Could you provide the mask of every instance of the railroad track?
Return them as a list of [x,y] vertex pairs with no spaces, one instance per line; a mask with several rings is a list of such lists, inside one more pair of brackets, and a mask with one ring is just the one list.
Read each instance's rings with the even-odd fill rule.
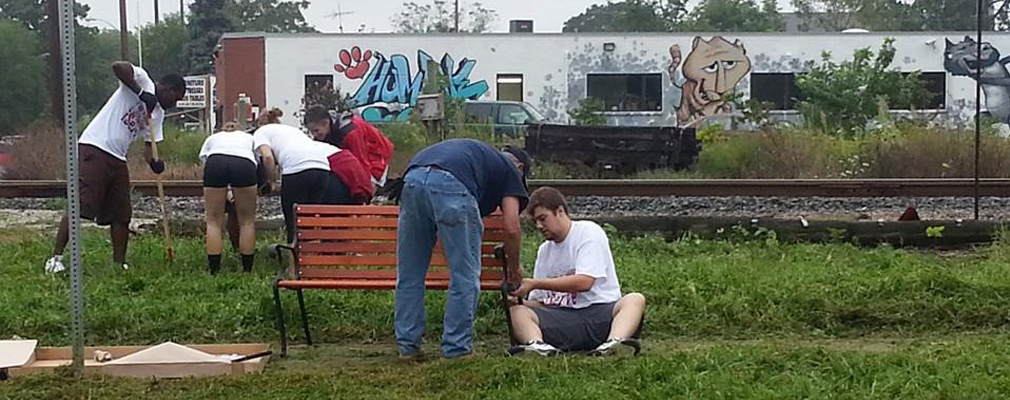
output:
[[[531,190],[541,186],[554,186],[569,196],[576,196],[713,197],[753,196],[758,197],[973,197],[975,193],[974,181],[970,179],[864,179],[860,180],[774,179],[749,180],[530,180]],[[29,198],[65,197],[66,191],[65,181],[22,181],[0,180],[0,198],[24,197]],[[202,181],[164,181],[167,196],[202,196]],[[981,179],[978,194],[984,197],[1010,197],[1010,179]],[[155,181],[133,181],[134,192],[145,195],[156,195]]]

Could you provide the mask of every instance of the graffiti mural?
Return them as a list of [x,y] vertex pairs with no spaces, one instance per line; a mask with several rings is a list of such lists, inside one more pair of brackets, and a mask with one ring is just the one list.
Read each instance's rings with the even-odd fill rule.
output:
[[[352,107],[364,107],[360,112],[364,119],[375,122],[386,121],[403,121],[407,119],[411,108],[417,104],[418,97],[423,93],[424,85],[429,73],[429,65],[435,60],[423,50],[418,50],[416,58],[416,70],[412,72],[409,59],[404,55],[398,53],[388,57],[380,53],[369,50],[362,51],[357,45],[350,50],[340,51],[340,63],[333,66],[335,70],[351,80],[362,80],[351,100]],[[448,78],[447,95],[455,98],[478,99],[488,91],[489,87],[485,80],[473,82],[469,78],[476,65],[476,60],[464,58],[457,64],[453,57],[445,53],[437,64],[442,74]]]
[[982,90],[985,96],[985,105],[990,114],[1004,123],[1010,123],[1010,73],[1006,66],[1010,61],[1010,57],[1001,59],[999,51],[988,42],[981,43],[981,57],[978,57],[977,49],[978,43],[968,35],[960,42],[954,43],[947,39],[944,54],[944,69],[953,76],[965,76],[973,78],[978,75]]
[[[742,43],[738,40],[730,42],[719,36],[715,36],[708,40],[696,36],[693,40],[691,51],[683,62],[683,68],[681,68],[682,54],[679,45],[672,45],[669,50],[671,62],[668,68],[671,83],[681,90],[680,102],[676,115],[678,123],[683,124],[696,118],[731,112],[731,106],[724,97],[734,90],[737,84],[747,76],[751,68],[751,62]],[[683,79],[681,84],[677,83],[676,72],[680,67]]]

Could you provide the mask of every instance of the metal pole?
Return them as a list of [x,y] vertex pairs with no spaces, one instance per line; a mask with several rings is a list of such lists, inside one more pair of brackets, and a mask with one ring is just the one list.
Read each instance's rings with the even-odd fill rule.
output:
[[126,6],[126,0],[120,0],[120,16],[121,50],[121,59],[124,61],[129,61],[128,37],[127,23]]
[[159,0],[153,0],[154,10],[154,25],[156,26],[158,25],[160,21]]
[[81,259],[81,249],[78,156],[77,151],[76,108],[75,23],[73,10],[74,0],[60,0],[59,14],[63,67],[63,110],[66,141],[67,189],[67,210],[68,216],[71,290],[70,295],[71,317],[71,332],[70,337],[73,344],[73,361],[72,368],[81,375],[84,370],[84,329],[83,320],[84,306]]
[[60,33],[59,0],[47,0],[48,17],[50,22],[49,27],[50,45],[49,52],[50,80],[49,86],[50,94],[50,113],[54,124],[63,122],[63,106],[62,71],[60,37]]
[[[981,134],[980,126],[981,92],[981,85],[980,81],[981,75],[981,68],[976,67],[975,74],[976,87],[975,106],[975,137],[974,170],[974,216],[975,220],[979,220],[979,178],[980,156]],[[983,8],[983,0],[977,0],[977,25],[976,56],[981,58],[982,40]]]
[[455,0],[455,11],[454,15],[455,23],[455,32],[459,34],[459,0]]
[[142,36],[142,28],[140,25],[140,4],[141,0],[137,0],[136,15],[136,19],[138,35],[138,66],[143,67],[143,59]]

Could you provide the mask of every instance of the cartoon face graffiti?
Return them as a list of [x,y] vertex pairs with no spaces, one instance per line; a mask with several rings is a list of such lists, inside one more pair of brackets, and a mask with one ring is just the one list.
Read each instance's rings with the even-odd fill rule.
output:
[[1010,58],[1000,59],[1000,52],[988,42],[981,43],[981,57],[978,57],[978,42],[967,36],[960,43],[954,43],[947,39],[944,54],[944,66],[945,70],[955,76],[967,76],[980,81],[985,98],[985,105],[990,115],[1006,123],[1010,123],[1010,74],[1005,65],[1010,62]]
[[[691,52],[684,61],[682,72],[685,81],[679,86],[682,90],[681,101],[677,113],[678,122],[683,123],[698,118],[729,112],[730,108],[725,99],[726,94],[732,92],[740,81],[750,72],[751,64],[744,47],[738,39],[732,43],[719,36],[715,36],[706,41],[700,37],[694,37]],[[681,52],[678,44],[670,47],[671,63],[669,70],[671,81],[676,85],[675,73],[681,63]]]
[[945,70],[956,76],[964,76],[975,75],[978,68],[985,70],[999,62],[1000,54],[998,50],[993,47],[987,42],[983,42],[981,52],[982,56],[980,61],[976,56],[977,48],[977,41],[966,35],[963,41],[956,44],[945,38],[946,43],[944,54],[944,64]]

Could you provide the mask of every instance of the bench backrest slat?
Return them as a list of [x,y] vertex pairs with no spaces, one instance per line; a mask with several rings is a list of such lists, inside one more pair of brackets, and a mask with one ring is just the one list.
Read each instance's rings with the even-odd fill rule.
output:
[[[396,251],[398,206],[391,206],[296,205],[297,244],[300,279],[383,280],[396,280]],[[504,261],[495,257],[495,246],[505,240],[504,221],[499,213],[484,218],[484,233],[481,248],[482,282],[502,281],[501,267]],[[430,269],[426,279],[430,281],[448,280],[447,262],[444,250],[439,241],[433,250]]]

